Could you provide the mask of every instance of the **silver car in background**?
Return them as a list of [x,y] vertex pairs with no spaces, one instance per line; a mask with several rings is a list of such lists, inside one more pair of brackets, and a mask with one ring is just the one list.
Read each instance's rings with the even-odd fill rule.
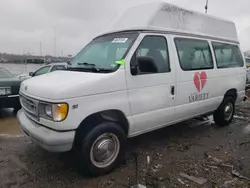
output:
[[63,62],[61,63],[52,63],[44,65],[39,68],[33,72],[28,73],[24,74],[18,75],[19,79],[23,80],[33,77],[45,74],[51,72],[58,70],[65,70],[68,64],[69,63]]

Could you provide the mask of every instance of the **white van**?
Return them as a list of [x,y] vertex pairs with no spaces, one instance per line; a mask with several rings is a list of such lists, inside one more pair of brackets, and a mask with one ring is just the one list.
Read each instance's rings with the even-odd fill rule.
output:
[[18,115],[22,130],[36,143],[45,149],[54,152],[65,152],[73,148],[78,152],[79,166],[93,175],[100,175],[111,171],[124,157],[127,138],[132,137],[202,115],[213,114],[215,122],[221,126],[227,126],[232,120],[234,115],[236,102],[243,101],[245,97],[246,67],[239,45],[236,28],[234,23],[184,9],[165,3],[157,2],[134,7],[125,12],[113,25],[110,30],[92,40],[72,61],[66,71],[58,71],[29,79],[22,83],[20,91],[20,99],[22,107]]

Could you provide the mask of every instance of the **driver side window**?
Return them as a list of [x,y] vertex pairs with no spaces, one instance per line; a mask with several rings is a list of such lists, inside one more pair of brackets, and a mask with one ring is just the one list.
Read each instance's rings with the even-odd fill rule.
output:
[[51,66],[45,66],[37,70],[34,74],[34,76],[38,76],[46,73],[49,71]]
[[[138,47],[131,60],[131,71],[132,75],[150,74],[171,72],[170,71],[169,56],[166,38],[162,36],[153,36],[149,35],[151,36],[145,36]],[[134,74],[132,70],[133,68],[136,73],[135,72]]]

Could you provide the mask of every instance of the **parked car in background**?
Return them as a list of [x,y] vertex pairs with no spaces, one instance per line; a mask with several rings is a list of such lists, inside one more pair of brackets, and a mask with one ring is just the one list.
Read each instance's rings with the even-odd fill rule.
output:
[[0,109],[5,108],[14,108],[14,111],[17,112],[21,107],[19,100],[19,93],[20,85],[22,81],[18,78],[13,75],[8,71],[5,69],[0,67]]
[[64,62],[62,63],[52,63],[45,65],[44,65],[38,69],[33,72],[31,72],[28,74],[24,74],[17,76],[22,80],[24,80],[28,78],[41,75],[51,72],[58,70],[65,70],[68,63]]
[[246,84],[248,88],[250,84],[250,58],[248,57],[246,57],[245,60],[246,61],[247,73]]
[[250,57],[245,57],[246,63],[247,68],[250,68]]

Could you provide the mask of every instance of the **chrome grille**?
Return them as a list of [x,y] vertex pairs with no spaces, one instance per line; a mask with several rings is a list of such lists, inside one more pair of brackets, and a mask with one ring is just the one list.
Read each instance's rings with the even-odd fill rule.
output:
[[27,115],[31,118],[33,119],[37,119],[38,117],[38,106],[39,102],[37,100],[33,99],[30,98],[22,94],[20,94],[20,102],[22,106],[22,107]]

